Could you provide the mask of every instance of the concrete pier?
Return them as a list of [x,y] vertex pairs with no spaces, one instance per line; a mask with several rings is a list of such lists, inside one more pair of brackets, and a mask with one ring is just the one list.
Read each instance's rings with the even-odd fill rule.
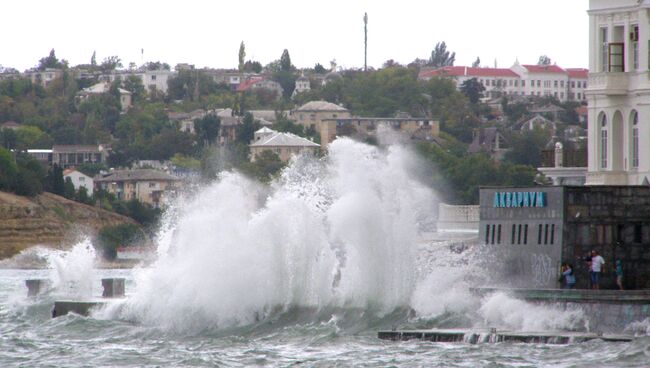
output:
[[55,301],[54,306],[52,312],[52,318],[54,318],[65,315],[69,313],[74,313],[85,316],[89,315],[92,308],[104,306],[105,302],[99,301]]
[[490,329],[479,330],[459,329],[432,329],[428,330],[410,330],[378,331],[378,339],[397,341],[420,340],[434,342],[449,342],[470,343],[472,344],[481,343],[513,342],[543,344],[560,344],[577,343],[597,339],[612,342],[627,342],[631,341],[635,338],[630,335],[604,334],[559,331],[541,332],[526,332]]
[[38,295],[48,290],[50,286],[50,281],[45,279],[29,279],[24,281],[28,289],[28,296],[33,297]]

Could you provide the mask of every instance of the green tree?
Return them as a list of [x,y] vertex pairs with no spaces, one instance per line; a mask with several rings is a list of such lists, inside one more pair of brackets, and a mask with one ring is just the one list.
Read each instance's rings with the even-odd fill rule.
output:
[[86,188],[87,187],[81,186],[77,192],[75,196],[75,200],[78,202],[86,204],[91,204],[91,199],[88,195],[88,192]]
[[270,150],[266,150],[255,156],[255,162],[248,163],[242,167],[242,171],[246,174],[251,176],[263,182],[268,182],[287,165],[281,161],[278,155]]
[[66,177],[65,179],[64,186],[64,192],[63,194],[65,198],[70,199],[74,199],[75,195],[75,190],[74,185],[70,177]]
[[94,67],[97,66],[96,55],[96,51],[93,51],[93,53],[91,57],[90,65]]
[[254,119],[252,113],[246,113],[242,121],[241,125],[237,126],[236,131],[236,141],[247,145],[253,140],[254,136],[254,132],[259,129],[259,124]]
[[17,169],[16,164],[12,156],[11,152],[6,149],[0,147],[0,190],[9,191],[13,186],[16,175]]
[[194,122],[195,131],[199,142],[200,142],[205,146],[212,145],[218,136],[220,127],[220,120],[218,116],[214,115],[207,115],[200,119],[196,119]]
[[114,70],[123,66],[121,60],[118,56],[109,56],[104,59],[101,64],[100,67],[101,70],[106,71]]
[[453,66],[455,59],[455,52],[448,51],[446,43],[444,41],[437,43],[431,53],[431,56],[428,63],[429,66],[436,67]]
[[117,248],[121,246],[127,246],[132,244],[139,240],[144,239],[145,236],[141,229],[136,225],[132,224],[119,224],[121,225],[107,226],[103,227],[98,233],[96,242],[98,249],[106,260],[115,260],[117,253]]
[[538,65],[551,65],[551,58],[546,55],[541,55],[538,60]]
[[533,130],[527,130],[523,131],[519,134],[512,134],[507,138],[510,144],[511,150],[507,152],[505,156],[506,160],[515,164],[526,165],[536,168],[540,166],[541,160],[541,152],[546,145],[550,137],[550,132],[542,129],[535,129]]
[[291,62],[291,59],[289,53],[287,49],[284,49],[280,59],[280,69],[283,71],[291,71],[295,69]]
[[39,64],[37,68],[40,70],[44,70],[47,68],[59,68],[59,69],[64,67],[64,62],[61,61],[56,57],[54,48],[53,50],[52,48],[48,56],[40,59]]
[[480,57],[477,57],[475,61],[472,63],[472,67],[476,68],[480,67],[480,62],[481,64]]
[[246,52],[245,51],[245,46],[243,41],[242,40],[240,44],[238,56],[239,60],[238,68],[240,72],[244,71],[245,61]]
[[263,67],[261,63],[257,61],[253,61],[249,60],[245,62],[244,67],[244,71],[246,72],[261,73],[263,69]]
[[314,67],[314,73],[320,74],[324,74],[328,72],[327,71],[320,63],[316,63]]
[[137,103],[143,101],[146,97],[146,91],[141,78],[133,75],[130,75],[124,80],[123,85],[124,89],[132,93],[133,103]]
[[461,84],[460,91],[469,99],[470,103],[474,104],[478,103],[479,99],[483,96],[482,92],[485,91],[485,87],[475,77],[470,79],[466,80]]
[[65,183],[63,177],[63,172],[62,168],[58,165],[54,164],[49,170],[45,181],[44,190],[58,195],[63,196],[65,192]]

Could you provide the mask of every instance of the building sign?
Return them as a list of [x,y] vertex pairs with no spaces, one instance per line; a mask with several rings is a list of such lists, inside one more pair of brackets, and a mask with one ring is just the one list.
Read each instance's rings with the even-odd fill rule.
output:
[[493,207],[498,208],[508,208],[531,207],[546,207],[546,192],[496,192],[494,195]]

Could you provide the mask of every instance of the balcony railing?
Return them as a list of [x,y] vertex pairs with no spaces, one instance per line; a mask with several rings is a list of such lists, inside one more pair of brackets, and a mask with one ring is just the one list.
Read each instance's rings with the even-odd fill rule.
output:
[[621,72],[602,72],[598,73],[589,73],[588,92],[609,95],[623,95],[627,94],[629,85],[629,77],[627,73]]
[[[562,167],[587,167],[588,160],[587,151],[586,149],[570,150],[564,149],[562,153]],[[555,149],[549,149],[547,150],[542,150],[541,155],[541,167],[555,167]]]

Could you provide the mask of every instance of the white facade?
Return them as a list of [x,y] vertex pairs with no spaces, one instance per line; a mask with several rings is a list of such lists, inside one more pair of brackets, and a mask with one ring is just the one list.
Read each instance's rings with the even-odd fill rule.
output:
[[70,178],[74,187],[78,191],[82,187],[86,188],[88,196],[92,196],[93,192],[94,182],[92,177],[88,176],[77,170],[71,169],[73,170],[66,170],[63,176],[65,181],[68,178]]
[[586,97],[584,92],[588,85],[587,69],[574,68],[564,69],[556,65],[524,65],[517,62],[510,68],[480,68],[460,66],[450,66],[437,69],[422,71],[418,78],[422,80],[427,80],[435,76],[445,76],[454,78],[459,88],[464,81],[475,78],[485,87],[484,93],[486,99],[499,97],[503,95],[516,96],[527,96],[532,97],[553,96],[560,101],[584,101]]
[[647,185],[650,178],[650,68],[649,48],[650,36],[650,1],[626,0],[609,1],[601,0],[590,0],[589,21],[590,27],[589,68],[590,66],[589,85],[587,90],[588,104],[588,166],[587,185]]

